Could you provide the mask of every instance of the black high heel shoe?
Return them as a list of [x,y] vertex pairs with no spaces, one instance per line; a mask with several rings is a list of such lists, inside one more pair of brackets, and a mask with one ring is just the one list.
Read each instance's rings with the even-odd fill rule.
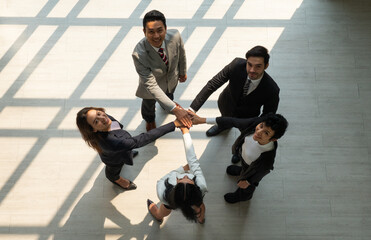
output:
[[135,190],[137,187],[137,185],[131,181],[130,180],[129,186],[126,188],[122,187],[122,186],[115,182],[113,182],[114,184],[118,186],[122,189],[126,191],[133,190]]
[[133,158],[137,156],[138,155],[138,151],[134,150],[132,150],[132,152]]
[[152,203],[155,203],[149,199],[147,199],[147,208],[149,212],[155,220],[161,224],[163,221],[163,219],[160,220],[155,217],[151,212],[149,208]]

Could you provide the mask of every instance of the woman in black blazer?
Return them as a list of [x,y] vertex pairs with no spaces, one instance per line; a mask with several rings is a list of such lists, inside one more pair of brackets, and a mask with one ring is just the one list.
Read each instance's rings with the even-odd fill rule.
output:
[[160,127],[133,137],[126,131],[121,128],[124,126],[112,117],[106,114],[104,108],[92,107],[85,107],[77,113],[76,122],[77,125],[82,137],[88,145],[98,152],[102,161],[106,165],[105,172],[106,176],[110,181],[126,190],[131,190],[136,189],[136,185],[131,181],[120,176],[121,169],[124,164],[133,165],[133,155],[137,155],[137,152],[132,150],[144,146],[164,135],[175,130],[175,127],[183,126],[176,120]]

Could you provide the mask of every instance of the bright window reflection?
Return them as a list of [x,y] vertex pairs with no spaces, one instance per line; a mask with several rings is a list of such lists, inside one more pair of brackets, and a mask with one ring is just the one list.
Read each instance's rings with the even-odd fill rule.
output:
[[[201,0],[191,0],[193,1],[185,0],[176,0],[178,1],[170,0],[153,0],[142,14],[141,18],[143,18],[145,13],[151,10],[156,9],[160,10],[165,16],[168,19],[189,19],[193,18],[203,1]],[[178,11],[174,11],[174,9],[179,9]]]
[[36,0],[38,1],[30,0],[3,0],[1,1],[0,2],[0,16],[13,17],[35,17],[45,5],[48,1],[49,0]]
[[53,120],[60,109],[60,107],[44,107],[36,106],[34,107],[5,107],[3,111],[0,112],[0,129],[47,129],[50,124]]
[[[15,55],[6,65],[2,71],[0,71],[0,80],[1,84],[0,91],[0,96],[6,93],[8,89],[19,77],[25,69],[35,57],[45,43],[55,30],[57,26],[40,26],[34,31],[21,48],[17,49],[18,50]],[[10,35],[14,34],[13,37],[16,41],[16,35],[20,34],[20,29],[15,29],[12,27],[10,28],[0,28],[0,30],[4,30],[5,34],[0,35],[2,43],[2,36],[10,34]],[[52,78],[48,75],[48,79]],[[39,86],[33,86],[36,87],[41,87]],[[4,38],[7,39],[8,37]]]
[[78,18],[127,18],[130,16],[141,1],[139,0],[110,0],[109,1],[105,0],[95,0],[93,1],[88,1],[86,6],[81,12],[78,16]]
[[203,19],[222,19],[230,7],[234,0],[215,0],[208,10]]
[[91,69],[107,46],[119,29],[119,27],[110,27],[112,28],[93,26],[95,27],[77,27],[70,27],[57,41],[49,53],[45,56],[37,67],[32,73],[27,81],[22,86],[15,96],[17,98],[68,98],[74,92],[81,81]]

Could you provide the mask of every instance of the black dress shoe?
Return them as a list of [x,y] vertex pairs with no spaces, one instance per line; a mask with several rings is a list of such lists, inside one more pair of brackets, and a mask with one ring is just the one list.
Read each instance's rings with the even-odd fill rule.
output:
[[133,158],[137,156],[138,155],[138,151],[134,150],[132,150],[132,152]]
[[240,160],[240,159],[239,155],[235,154],[234,154],[231,159],[231,162],[234,164],[238,163]]
[[255,191],[255,186],[251,185],[249,187],[245,189],[239,188],[234,192],[225,194],[224,197],[225,201],[232,204],[235,203],[242,201],[247,201],[251,199],[253,195],[254,189]]
[[225,130],[226,129],[222,129],[217,126],[219,125],[215,125],[211,127],[206,133],[207,136],[209,137],[218,135],[219,133]]
[[241,166],[231,165],[229,166],[228,166],[226,170],[227,174],[234,176],[239,176],[242,170],[242,167]]
[[147,208],[149,212],[155,220],[159,222],[160,223],[164,222],[163,221],[163,219],[160,220],[158,219],[154,216],[153,215],[151,212],[149,208],[152,203],[155,203],[149,199],[147,199]]
[[231,203],[231,204],[236,203],[241,201],[239,196],[237,195],[239,194],[233,193],[228,193],[224,195],[224,198],[226,202]]

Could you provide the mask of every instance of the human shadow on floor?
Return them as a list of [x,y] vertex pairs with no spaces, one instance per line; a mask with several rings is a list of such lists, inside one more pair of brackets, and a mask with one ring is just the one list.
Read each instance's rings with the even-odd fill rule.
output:
[[[112,185],[113,191],[104,191],[107,187],[106,180],[104,176],[104,168],[98,176],[90,190],[82,196],[71,212],[68,219],[62,228],[61,228],[55,232],[54,239],[58,240],[69,239],[77,239],[81,240],[88,239],[106,239],[106,235],[114,235],[121,236],[121,239],[143,239],[150,234],[153,229],[150,224],[153,220],[152,216],[147,214],[141,222],[137,224],[133,224],[130,219],[121,213],[111,201],[119,195],[117,194],[125,194],[125,191],[121,191],[117,186]],[[145,200],[143,200],[143,207],[145,207]],[[130,208],[129,204],[127,207]]]

